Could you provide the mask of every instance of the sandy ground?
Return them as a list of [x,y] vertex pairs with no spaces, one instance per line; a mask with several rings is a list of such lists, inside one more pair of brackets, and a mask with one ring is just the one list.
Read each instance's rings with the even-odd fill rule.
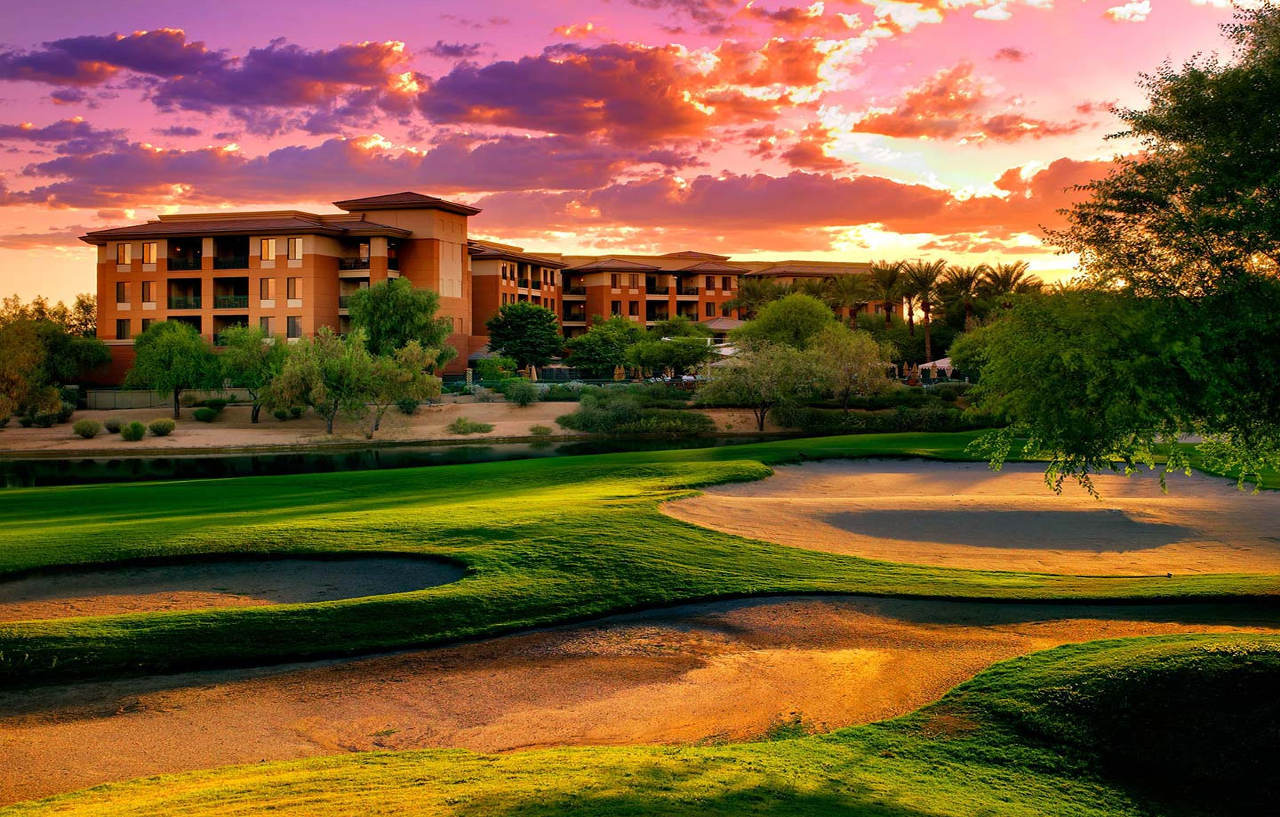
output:
[[710,487],[703,495],[664,504],[663,512],[678,519],[738,535],[798,547],[904,563],[1084,575],[1149,575],[1280,571],[1280,491],[1252,494],[1238,490],[1232,481],[1200,475],[1171,475],[1168,493],[1162,493],[1154,473],[1097,476],[1098,500],[1071,483],[1058,496],[1045,486],[1040,465],[1012,463],[996,474],[983,464],[916,461],[859,460],[823,462],[777,468],[774,476],[759,482]]
[[[45,429],[19,427],[14,420],[0,431],[0,454],[85,454],[149,454],[205,449],[233,449],[306,445],[364,443],[367,420],[358,423],[338,418],[333,436],[326,433],[323,420],[310,413],[297,420],[279,421],[264,411],[258,424],[251,424],[248,406],[228,406],[212,424],[193,420],[192,409],[184,408],[175,433],[167,437],[146,436],[142,441],[131,443],[105,431],[94,439],[83,439],[72,434],[71,423],[82,418],[104,421],[109,417],[146,422],[172,414],[163,408],[76,412],[71,422]],[[421,407],[415,415],[404,415],[394,408],[386,413],[374,442],[400,442],[528,437],[532,426],[549,426],[558,437],[585,436],[556,425],[555,419],[574,410],[577,404],[565,402],[538,403],[522,408],[506,402],[478,403],[449,403]],[[718,431],[756,433],[754,421],[749,410],[711,409],[705,412],[714,418]],[[446,430],[446,426],[459,417],[494,425],[493,431],[484,434],[456,435]],[[765,430],[770,433],[782,430],[771,424]]]
[[61,572],[0,582],[0,622],[172,610],[314,602],[412,591],[460,580],[464,572],[461,567],[437,561],[407,557],[383,556],[333,560],[299,559],[253,560],[128,567],[105,570]]
[[[368,750],[455,747],[497,751],[552,745],[722,741],[760,737],[775,725],[798,719],[817,732],[911,712],[996,661],[1068,642],[1144,634],[1268,629],[1280,626],[1252,619],[1244,608],[1042,606],[808,597],[759,599],[684,606],[445,648],[346,661],[48,687],[0,693],[0,800],[6,803],[137,776],[216,766]],[[1215,614],[1223,624],[1198,623]]]

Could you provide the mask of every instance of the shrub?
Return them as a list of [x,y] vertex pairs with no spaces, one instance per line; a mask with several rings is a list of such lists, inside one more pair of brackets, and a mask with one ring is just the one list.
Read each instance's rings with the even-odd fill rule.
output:
[[292,406],[289,410],[289,417],[292,419],[300,419],[306,410],[305,406]]
[[153,436],[160,437],[167,436],[173,432],[176,427],[175,421],[169,418],[159,418],[151,422],[147,427]]
[[275,418],[280,421],[284,421],[288,420],[290,416],[290,412],[283,408],[277,408],[272,413]]
[[76,403],[68,401],[64,401],[60,404],[60,408],[57,414],[57,423],[65,423],[70,419],[76,409]]
[[216,413],[220,413],[224,410],[228,403],[228,400],[221,398],[213,398],[202,401],[199,405],[212,409]]
[[402,413],[406,415],[412,415],[417,412],[419,405],[418,399],[410,398],[404,398],[396,402],[397,409]]
[[825,434],[901,432],[908,431],[931,432],[950,432],[992,427],[998,424],[991,415],[973,411],[963,411],[937,401],[918,408],[901,406],[891,411],[851,411],[846,414],[840,410],[797,406],[781,406],[774,411],[775,422],[784,427],[800,429],[807,433]]
[[455,434],[464,435],[476,433],[487,433],[493,430],[494,425],[470,420],[464,417],[458,417],[446,427],[449,432]]
[[23,428],[29,428],[33,425],[34,421],[34,417],[30,415],[24,415],[19,417],[19,425]]
[[120,433],[121,437],[126,441],[134,442],[142,439],[146,432],[146,427],[140,421],[132,421],[121,428]]
[[632,389],[598,389],[584,389],[577,411],[557,418],[557,423],[566,428],[592,433],[616,435],[633,434],[701,434],[715,431],[714,422],[706,415],[699,412],[677,409],[644,407],[641,396]]
[[180,404],[185,407],[194,407],[198,402],[195,394],[188,392],[181,395],[180,400]]
[[521,379],[510,383],[506,389],[506,396],[508,400],[520,407],[525,407],[539,400],[540,394],[539,389],[532,381]]
[[106,430],[110,433],[115,434],[120,432],[123,425],[123,420],[118,417],[110,417],[105,420],[103,424]]
[[60,412],[37,412],[32,419],[33,424],[37,427],[42,428],[48,428],[60,421]]
[[517,368],[516,361],[512,358],[498,356],[500,357],[484,358],[476,361],[475,372],[480,380],[498,380],[510,377],[515,373]]
[[576,402],[579,398],[584,385],[576,380],[568,383],[554,383],[549,385],[541,395],[542,401],[561,402]]
[[535,425],[530,427],[529,432],[531,436],[542,438],[549,437],[553,432],[553,428],[543,425]]
[[202,407],[196,409],[193,416],[198,421],[208,423],[212,422],[217,417],[218,412],[212,408],[208,407]]
[[97,436],[102,431],[103,425],[97,421],[89,419],[83,419],[76,422],[73,426],[73,431],[76,435],[86,439],[91,439]]

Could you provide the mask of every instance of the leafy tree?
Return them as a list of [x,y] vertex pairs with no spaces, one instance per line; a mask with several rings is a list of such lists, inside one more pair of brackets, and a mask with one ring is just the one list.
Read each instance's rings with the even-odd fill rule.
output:
[[432,368],[442,366],[455,357],[458,352],[446,342],[453,330],[451,319],[435,317],[439,307],[439,296],[434,291],[416,288],[406,278],[394,278],[356,292],[349,298],[348,307],[352,327],[363,330],[369,350],[374,355],[391,355],[415,339],[422,348],[439,350]]
[[634,344],[627,349],[627,360],[633,366],[654,372],[668,370],[680,375],[711,359],[715,353],[705,338],[695,337],[676,337],[663,340],[647,339]]
[[761,342],[787,345],[797,349],[804,348],[812,337],[835,320],[834,314],[828,306],[816,298],[802,294],[792,294],[767,304],[759,310],[757,317],[733,331],[733,339],[748,343]]
[[902,300],[904,262],[876,261],[871,264],[869,280],[873,294],[883,307],[886,327],[891,324],[893,304]]
[[832,323],[820,331],[811,341],[810,352],[813,358],[813,368],[822,384],[841,401],[842,407],[847,413],[850,397],[863,396],[887,391],[894,383],[887,375],[893,350],[879,343],[869,333],[852,330],[840,323]]
[[930,339],[931,343],[930,354],[926,356],[923,331],[912,335],[904,319],[895,315],[887,329],[878,315],[863,314],[858,316],[854,328],[868,333],[879,342],[893,349],[893,360],[911,364],[921,364],[940,357],[946,356],[953,340],[959,333],[954,327],[946,323],[931,321]]
[[496,356],[494,357],[482,358],[476,361],[475,371],[481,381],[495,381],[515,376],[517,366],[516,361],[508,357]]
[[72,305],[68,307],[61,301],[51,306],[46,298],[38,296],[25,305],[16,294],[0,301],[0,325],[22,320],[50,321],[65,328],[68,333],[82,337],[93,337],[96,333],[96,296],[86,293],[78,294]]
[[695,399],[705,405],[732,405],[750,407],[756,420],[758,429],[763,432],[769,412],[780,405],[800,403],[817,393],[820,377],[815,368],[812,354],[785,344],[762,342],[741,351],[723,365],[715,368],[712,378],[698,389]]
[[527,302],[517,302],[503,305],[499,311],[485,323],[490,337],[489,348],[495,352],[515,359],[521,368],[531,365],[542,366],[563,351],[564,343],[555,314],[544,307]]
[[172,395],[174,420],[180,417],[180,394],[187,389],[214,388],[220,384],[221,369],[212,347],[191,325],[180,321],[164,321],[152,325],[135,339],[135,360],[125,379],[126,386],[151,389],[162,396]]
[[727,302],[726,306],[731,309],[740,309],[746,318],[754,318],[765,305],[777,300],[787,294],[785,289],[772,280],[747,277],[739,278],[737,293],[734,298]]
[[698,322],[682,315],[675,315],[666,319],[655,322],[648,332],[649,337],[656,339],[684,337],[706,338],[713,334],[709,329]]
[[0,325],[0,422],[6,421],[13,414],[20,411],[33,413],[37,410],[49,410],[55,408],[57,394],[39,381],[38,372],[43,362],[44,351],[39,339],[34,321],[22,320]]
[[287,347],[282,338],[272,338],[259,327],[232,326],[222,332],[223,351],[220,356],[224,378],[233,386],[244,389],[252,399],[251,422],[258,423],[263,400],[270,384],[281,370],[288,353]]
[[932,361],[932,310],[938,298],[937,287],[940,278],[947,268],[946,261],[927,262],[922,260],[908,262],[904,271],[913,296],[918,302],[921,308],[924,339],[924,354],[925,362]]
[[609,377],[618,366],[627,365],[627,348],[645,337],[645,330],[635,322],[621,317],[613,317],[606,321],[595,323],[583,334],[566,341],[568,352],[567,363],[596,377]]
[[380,427],[381,421],[390,407],[404,401],[421,402],[438,396],[441,392],[441,379],[428,373],[439,356],[435,349],[424,349],[417,340],[411,340],[391,356],[380,356],[373,359],[370,375],[370,401],[373,406],[373,419],[366,435],[369,440]]
[[325,420],[327,433],[332,434],[335,419],[340,413],[357,421],[368,412],[368,402],[374,395],[374,362],[362,330],[356,330],[344,337],[339,337],[328,327],[321,327],[313,338],[302,340],[290,348],[280,374],[274,378],[267,392],[266,404],[276,409],[300,405],[310,406]]

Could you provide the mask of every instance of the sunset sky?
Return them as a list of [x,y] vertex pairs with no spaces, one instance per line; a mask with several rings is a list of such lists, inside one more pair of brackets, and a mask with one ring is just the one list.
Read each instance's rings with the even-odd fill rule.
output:
[[1232,14],[1225,0],[836,0],[791,6],[783,0],[626,0],[522,3],[314,0],[304,3],[221,0],[215,2],[44,2],[6,15],[0,59],[0,293],[67,299],[94,288],[93,250],[74,238],[85,230],[145,220],[161,212],[293,208],[331,212],[333,200],[409,189],[469,202],[485,210],[472,220],[472,234],[543,250],[666,252],[685,248],[764,258],[936,257],[961,262],[1027,260],[1048,279],[1069,271],[1073,261],[1042,246],[1038,238],[1070,195],[1064,188],[1102,174],[1112,156],[1133,146],[1104,137],[1119,127],[1108,106],[1139,102],[1138,72],[1225,47],[1217,27]]

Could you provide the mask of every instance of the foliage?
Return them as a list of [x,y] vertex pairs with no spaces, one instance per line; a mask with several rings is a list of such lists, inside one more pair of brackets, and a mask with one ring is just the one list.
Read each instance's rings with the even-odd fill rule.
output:
[[649,372],[658,373],[669,370],[678,376],[695,369],[715,356],[714,350],[704,337],[682,336],[663,340],[655,339],[642,340],[627,348],[627,360],[632,366]]
[[126,386],[151,389],[161,396],[172,395],[174,419],[179,417],[180,397],[183,389],[209,388],[219,385],[221,373],[220,365],[211,345],[189,324],[179,321],[164,321],[153,324],[135,339],[135,360],[125,379]]
[[927,262],[920,259],[906,263],[904,270],[908,297],[921,308],[922,317],[924,350],[920,362],[929,362],[935,360],[933,348],[933,326],[932,317],[935,306],[939,303],[938,284],[947,267],[946,261]]
[[751,348],[741,351],[716,369],[709,381],[698,388],[696,400],[700,404],[750,407],[756,420],[758,430],[764,430],[768,413],[780,405],[803,402],[817,393],[820,378],[812,355],[787,345],[768,343],[758,343]]
[[341,338],[328,327],[322,327],[315,335],[292,346],[280,374],[275,378],[267,392],[266,406],[285,408],[299,405],[310,406],[325,420],[327,433],[332,434],[335,417],[342,415],[354,420],[362,419],[368,413],[368,402],[374,394],[374,361],[368,350],[362,330],[356,330]]
[[543,438],[552,436],[553,430],[550,426],[540,425],[534,425],[529,428],[529,432],[531,436]]
[[494,427],[492,424],[471,420],[465,417],[459,416],[445,427],[451,434],[463,435],[490,433]]
[[21,318],[0,323],[0,418],[15,413],[31,416],[41,413],[58,412],[61,400],[59,387],[75,381],[86,372],[108,361],[111,356],[102,341],[70,333],[62,325],[46,319],[36,320]]
[[394,278],[358,291],[349,297],[348,308],[352,327],[363,331],[369,351],[373,356],[389,356],[416,339],[422,349],[437,350],[433,367],[440,367],[456,356],[457,351],[446,342],[453,331],[452,321],[446,317],[435,317],[439,307],[439,295],[432,290],[415,288],[407,278]]
[[927,356],[925,350],[926,333],[922,331],[913,335],[902,318],[893,315],[888,327],[878,315],[860,314],[856,320],[856,328],[869,334],[879,342],[893,349],[892,360],[909,364],[921,364],[947,356],[954,340],[960,333],[949,324],[930,321],[929,337],[932,348]]
[[120,417],[108,417],[103,424],[105,429],[110,433],[114,434],[119,432],[124,422]]
[[566,362],[593,377],[611,377],[617,367],[627,365],[626,349],[646,336],[644,329],[634,321],[616,315],[608,320],[595,323],[583,334],[565,341],[568,353]]
[[757,317],[732,332],[732,337],[736,342],[786,345],[799,350],[807,346],[812,337],[835,320],[834,314],[828,306],[813,296],[802,294],[791,294],[765,305],[758,310]]
[[366,437],[371,438],[380,427],[380,423],[387,410],[393,405],[411,402],[415,410],[418,403],[439,396],[441,389],[441,379],[427,372],[439,356],[435,349],[425,349],[415,340],[411,340],[392,355],[384,355],[373,359],[370,373],[369,400],[373,406],[373,419]]
[[540,390],[534,383],[526,379],[521,378],[515,380],[508,385],[504,392],[507,400],[522,408],[526,407],[539,400]]
[[258,423],[264,395],[271,382],[283,367],[288,348],[281,338],[272,338],[259,327],[234,326],[223,331],[222,336],[223,349],[219,357],[224,378],[233,386],[244,389],[251,397],[251,423]]
[[988,269],[984,264],[975,266],[952,266],[943,274],[937,286],[938,299],[945,305],[955,307],[963,316],[963,327],[966,331],[973,327],[982,284],[987,275]]
[[421,403],[418,399],[410,397],[400,398],[396,403],[397,408],[403,415],[412,415],[416,414]]
[[48,299],[41,296],[36,297],[28,304],[24,304],[16,294],[0,301],[0,327],[18,321],[51,322],[61,327],[70,335],[86,338],[93,338],[96,333],[96,296],[88,293],[77,294],[73,304],[69,307],[61,301],[53,305],[49,304]]
[[194,410],[193,415],[194,419],[200,422],[211,423],[216,419],[219,413],[215,409],[207,407],[199,407]]
[[289,419],[291,415],[288,409],[281,407],[273,410],[272,413],[273,417],[280,421],[285,421]]
[[855,396],[864,396],[886,391],[894,384],[887,375],[894,349],[878,342],[868,333],[851,330],[842,324],[832,322],[811,339],[809,348],[814,358],[813,366],[823,387],[838,398],[843,409],[848,410],[850,399]]
[[148,429],[153,436],[160,437],[168,436],[175,430],[176,426],[175,421],[169,418],[160,418],[148,423]]
[[659,340],[666,338],[708,338],[712,336],[712,331],[702,324],[683,315],[675,315],[668,318],[654,322],[653,326],[649,328],[646,334],[652,339]]
[[229,401],[223,398],[210,398],[199,402],[195,405],[206,407],[211,409],[220,414],[226,407]]
[[905,432],[953,432],[992,428],[998,425],[996,418],[986,413],[940,405],[940,401],[913,407],[899,406],[890,411],[838,410],[792,405],[780,406],[775,413],[775,422],[782,427],[798,429],[808,434],[886,433]]
[[869,275],[869,282],[872,294],[881,305],[887,327],[893,314],[892,307],[900,302],[904,296],[904,287],[906,283],[904,262],[879,260],[872,262]]
[[499,354],[514,359],[520,369],[530,365],[543,366],[563,351],[564,341],[559,332],[559,324],[554,313],[544,307],[527,302],[517,302],[503,305],[498,312],[487,320],[486,325],[489,336],[489,348]]
[[475,371],[479,379],[483,381],[499,380],[514,376],[517,369],[516,361],[510,357],[495,356],[497,357],[482,358],[476,361]]
[[142,423],[138,421],[132,421],[122,427],[119,433],[124,440],[132,442],[140,441],[145,436],[146,430],[146,426]]
[[733,299],[725,304],[729,309],[740,309],[748,319],[754,318],[764,306],[783,297],[786,293],[785,289],[773,281],[766,279],[743,277],[738,280],[738,289]]
[[76,422],[72,427],[73,433],[80,437],[87,439],[91,439],[97,436],[103,429],[102,424],[95,420],[89,419],[83,419]]
[[644,388],[593,388],[584,390],[575,412],[557,418],[557,423],[563,427],[583,432],[612,435],[657,434],[702,434],[714,431],[714,421],[700,412],[654,407],[654,403],[662,403],[646,396]]

